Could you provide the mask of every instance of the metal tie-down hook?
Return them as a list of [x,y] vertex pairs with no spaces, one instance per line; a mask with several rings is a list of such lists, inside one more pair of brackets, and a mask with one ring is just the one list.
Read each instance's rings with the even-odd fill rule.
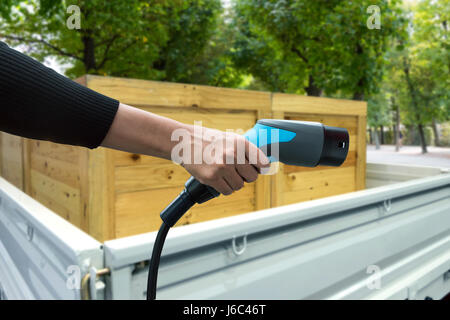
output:
[[241,249],[238,249],[236,243],[236,236],[233,236],[232,243],[232,250],[235,255],[238,256],[242,255],[245,251],[247,247],[247,232],[243,237]]

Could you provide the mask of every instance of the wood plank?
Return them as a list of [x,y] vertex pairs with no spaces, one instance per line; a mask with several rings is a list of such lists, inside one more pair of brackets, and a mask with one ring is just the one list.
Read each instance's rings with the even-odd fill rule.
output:
[[74,188],[79,189],[80,185],[80,181],[79,166],[65,161],[58,160],[53,158],[45,157],[37,153],[31,154],[31,168],[53,179],[66,184]]
[[22,153],[23,165],[23,191],[29,195],[31,195],[31,144],[30,139],[24,138],[22,140],[23,145],[22,149],[23,155]]
[[[260,175],[255,183],[255,210],[260,210],[270,208],[271,204],[271,185],[272,177],[269,175]],[[260,110],[257,113],[257,119],[272,118],[272,113]]]
[[292,114],[286,117],[287,120],[310,121],[314,122],[318,122],[328,126],[344,128],[348,130],[350,136],[356,136],[357,132],[358,122],[358,117],[354,116],[331,115],[321,114],[323,115],[307,114]]
[[152,81],[132,79],[115,78],[111,77],[102,77],[89,75],[87,78],[87,86],[92,89],[127,104],[139,106],[191,107],[210,109],[234,109],[247,110],[270,109],[270,92],[265,92],[253,91],[184,84]]
[[45,196],[53,202],[60,206],[65,208],[70,212],[71,216],[71,220],[79,221],[80,211],[80,191],[77,189],[63,183],[50,178],[33,169],[30,170],[31,183],[31,187],[32,193],[39,193]]
[[[145,191],[118,194],[116,200],[115,208],[116,216],[116,237],[122,237],[135,234],[157,230],[161,224],[161,220],[159,214],[180,192],[182,188],[176,187]],[[221,217],[254,210],[254,186],[250,184],[245,186],[243,189],[229,196],[221,196],[204,204],[196,206],[189,211],[185,216],[181,218],[177,225],[193,223],[207,219],[215,219]]]
[[31,153],[36,153],[44,157],[54,159],[71,163],[77,165],[79,160],[79,151],[82,147],[78,147],[60,144],[55,143],[46,141],[36,140],[31,140]]
[[356,174],[355,178],[356,190],[361,190],[365,189],[366,183],[366,124],[366,117],[361,115],[358,119],[358,138],[356,154]]
[[116,222],[115,237],[118,238],[130,235],[157,230],[161,224],[161,220],[159,216],[160,212],[179,194],[181,190],[178,186],[174,188],[169,188],[128,193],[116,194],[115,210],[115,220]]
[[46,194],[42,192],[38,189],[31,188],[31,192],[30,193],[33,198],[54,212],[74,225],[80,228],[81,222],[81,218],[78,212],[74,212],[71,210],[60,204]]
[[116,167],[123,166],[146,165],[153,165],[172,163],[172,161],[155,157],[148,156],[137,154],[119,151],[113,150],[112,153],[113,160]]
[[252,127],[253,127],[256,122],[256,113],[253,111],[241,111],[239,110],[234,112],[231,111],[194,109],[185,110],[178,108],[172,110],[169,108],[157,108],[153,107],[151,108],[141,108],[144,110],[181,122],[192,125],[199,122],[198,124],[208,128],[212,128],[224,131],[231,129],[235,130],[240,129],[243,133]]
[[[307,167],[296,166],[290,165],[285,165],[284,168],[284,173],[287,174],[295,172],[304,172],[319,171],[333,169],[337,167],[327,166]],[[352,167],[356,168],[356,153],[357,152],[353,151],[348,153],[346,160],[344,162],[339,168],[346,167]]]
[[184,168],[169,161],[167,163],[159,164],[128,166],[115,167],[115,192],[118,193],[167,188],[174,187],[182,187],[190,175]]
[[2,167],[1,171],[4,178],[18,188],[24,191],[23,160],[23,138],[3,132],[2,135]]
[[255,210],[255,184],[247,184],[244,188],[229,196],[221,196],[206,203],[195,206],[185,216],[183,220],[180,220],[180,225],[188,224],[211,220],[251,212]]
[[355,167],[349,167],[347,168],[336,168],[327,170],[308,172],[303,172],[291,173],[285,176],[284,204],[288,204],[298,202],[316,199],[328,196],[340,194],[353,191],[356,189],[355,182]]
[[[276,173],[271,176],[271,207],[276,207],[284,204],[284,164],[280,163],[276,163]],[[273,111],[272,114],[274,119],[285,119],[284,111]]]
[[103,241],[114,238],[115,228],[114,201],[114,169],[112,157],[112,150],[104,148],[97,148],[89,152],[88,167],[89,187],[88,185],[89,195],[88,205],[89,225],[89,234],[98,240]]
[[80,213],[81,217],[80,224],[80,229],[88,233],[90,232],[89,225],[89,218],[90,214],[95,214],[90,211],[90,186],[89,182],[91,177],[89,175],[89,156],[91,152],[88,148],[84,148],[80,150],[79,159],[78,170],[78,174],[80,178],[80,205],[81,211]]
[[336,115],[366,115],[366,103],[362,101],[326,98],[322,97],[314,97],[280,93],[274,93],[272,103],[272,111],[279,111],[297,113],[304,113]]

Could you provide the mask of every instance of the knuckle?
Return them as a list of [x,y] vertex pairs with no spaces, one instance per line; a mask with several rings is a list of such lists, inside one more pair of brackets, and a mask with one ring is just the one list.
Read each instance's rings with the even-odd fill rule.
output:
[[215,168],[215,173],[218,175],[220,175],[227,171],[228,167],[225,163],[221,163],[223,164],[218,164]]
[[232,194],[232,191],[230,190],[225,190],[221,193],[223,193],[223,195],[227,196]]
[[214,181],[218,179],[220,175],[219,174],[217,171],[212,170],[208,172],[207,172],[204,177],[204,179],[208,182]]
[[234,190],[241,190],[239,189],[243,188],[244,184],[244,181],[241,179],[240,181],[236,181],[234,186]]
[[249,182],[253,182],[257,180],[257,174],[255,173],[250,174],[247,178],[248,183]]

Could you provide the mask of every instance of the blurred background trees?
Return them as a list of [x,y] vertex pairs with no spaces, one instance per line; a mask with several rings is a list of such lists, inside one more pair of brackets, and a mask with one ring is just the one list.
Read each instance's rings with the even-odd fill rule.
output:
[[[404,136],[403,143],[420,144],[424,153],[428,145],[450,145],[450,102],[449,91],[450,45],[448,35],[450,2],[445,0],[381,0],[376,2],[380,12],[380,28],[370,29],[366,23],[371,15],[367,10],[372,1],[307,0],[132,0],[1,0],[0,5],[0,40],[42,61],[50,61],[68,76],[74,78],[87,73],[93,74],[242,88],[361,100],[368,101],[369,140],[375,144],[399,144],[399,138]],[[80,7],[81,28],[73,30],[67,27],[66,23],[71,14],[66,9],[73,4]]]

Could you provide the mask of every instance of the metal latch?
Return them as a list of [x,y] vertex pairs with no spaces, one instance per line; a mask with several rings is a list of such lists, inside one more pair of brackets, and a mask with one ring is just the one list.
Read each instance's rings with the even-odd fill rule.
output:
[[[104,275],[110,274],[110,269],[106,268],[98,270],[94,267],[91,267],[88,273],[82,278],[81,283],[80,292],[82,300],[97,300],[98,298],[97,292],[105,290],[105,283],[102,281],[98,281],[97,278]],[[91,280],[94,279],[94,281]]]

